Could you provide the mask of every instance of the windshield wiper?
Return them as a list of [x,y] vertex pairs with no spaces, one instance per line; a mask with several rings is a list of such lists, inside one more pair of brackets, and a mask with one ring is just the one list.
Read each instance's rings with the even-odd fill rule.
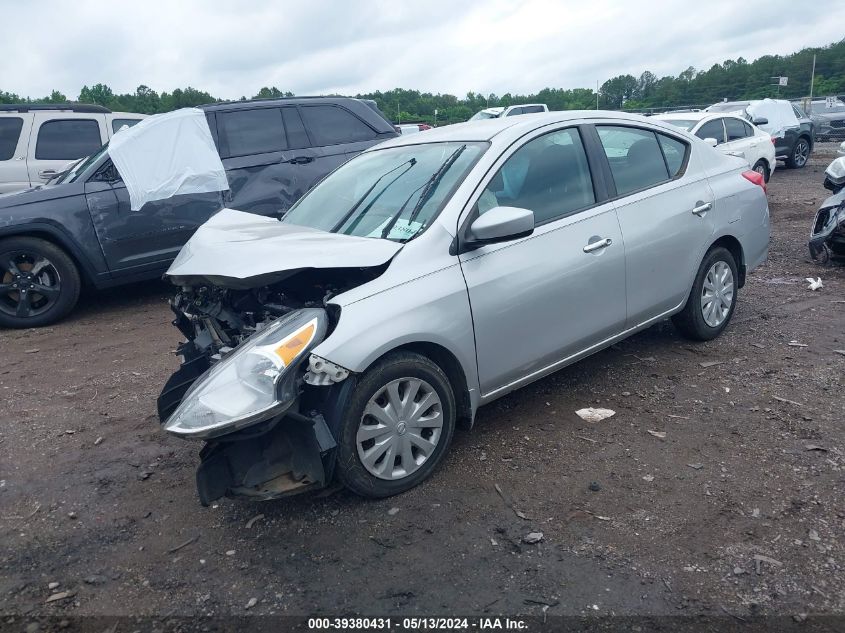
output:
[[[343,225],[348,221],[360,206],[372,192],[381,180],[390,174],[399,169],[407,164],[409,169],[415,165],[417,161],[414,157],[400,164],[381,175],[353,205],[344,215],[341,219],[329,232],[337,233]],[[401,173],[397,178],[392,181],[376,196],[376,201],[392,183],[402,175]],[[369,209],[372,205],[372,202],[365,210]]]
[[468,145],[464,144],[455,150],[441,165],[423,185],[411,194],[399,210],[385,227],[382,232],[381,238],[385,239],[401,216],[407,204],[416,191],[422,189],[419,199],[412,210],[407,222],[409,224],[414,221],[425,204],[434,192],[441,179],[462,153]]

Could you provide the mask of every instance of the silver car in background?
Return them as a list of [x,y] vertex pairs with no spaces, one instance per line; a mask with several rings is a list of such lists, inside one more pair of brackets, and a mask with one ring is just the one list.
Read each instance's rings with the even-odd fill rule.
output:
[[769,218],[764,179],[738,158],[724,155],[678,127],[617,112],[573,111],[464,123],[384,142],[339,167],[294,206],[281,221],[224,209],[198,230],[167,273],[180,290],[172,303],[177,325],[187,338],[179,349],[184,364],[169,380],[158,400],[163,428],[178,436],[205,440],[196,482],[204,505],[222,495],[273,498],[325,485],[335,476],[356,493],[378,498],[403,492],[427,478],[444,458],[458,421],[472,425],[479,407],[669,317],[690,338],[708,341],[727,326],[748,273],[767,258]]

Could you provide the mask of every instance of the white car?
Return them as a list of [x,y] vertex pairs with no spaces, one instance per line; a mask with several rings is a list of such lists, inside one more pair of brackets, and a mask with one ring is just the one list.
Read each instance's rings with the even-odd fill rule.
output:
[[98,105],[69,103],[65,104],[16,104],[0,105],[0,194],[18,191],[46,183],[69,168],[74,161],[93,154],[117,132],[125,126],[132,126],[147,117],[143,114],[115,112]]
[[497,118],[526,114],[540,113],[549,111],[547,104],[521,104],[504,107],[494,107],[481,110],[470,118],[471,121],[478,120]]
[[725,154],[744,158],[752,169],[763,175],[767,183],[776,166],[776,151],[771,135],[750,123],[741,116],[723,113],[694,112],[660,114],[652,118],[680,127],[707,141]]

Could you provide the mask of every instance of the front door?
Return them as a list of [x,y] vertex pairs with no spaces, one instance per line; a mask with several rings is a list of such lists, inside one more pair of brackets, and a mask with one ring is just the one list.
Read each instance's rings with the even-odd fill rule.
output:
[[579,129],[573,127],[536,136],[509,154],[477,200],[472,212],[475,217],[495,206],[523,207],[534,212],[536,229],[529,237],[503,243],[484,246],[459,256],[472,307],[481,390],[484,397],[507,389],[515,383],[541,373],[564,360],[621,332],[625,321],[625,265],[623,240],[613,203],[598,202]]
[[17,113],[13,115],[0,117],[0,194],[24,189],[30,186],[26,160],[26,153],[32,119],[32,113]]
[[172,261],[197,228],[222,207],[221,194],[217,192],[174,196],[170,198],[147,203],[138,211],[131,211],[129,193],[121,180],[111,180],[117,176],[109,160],[94,177],[85,184],[85,192],[90,214],[108,266],[112,272],[131,274],[164,267]]

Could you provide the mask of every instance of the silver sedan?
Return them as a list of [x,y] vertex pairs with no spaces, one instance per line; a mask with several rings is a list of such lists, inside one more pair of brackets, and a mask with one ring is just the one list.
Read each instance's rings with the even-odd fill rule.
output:
[[167,274],[180,289],[172,304],[186,341],[180,347],[183,363],[161,392],[158,411],[167,432],[206,441],[197,480],[203,504],[224,495],[272,498],[325,485],[335,476],[357,493],[377,498],[403,492],[430,476],[447,452],[457,421],[473,424],[479,407],[669,317],[684,335],[700,341],[715,338],[727,327],[748,273],[767,258],[769,215],[763,178],[738,158],[726,156],[681,129],[638,116],[612,112],[576,111],[473,122],[388,141],[345,163],[300,200],[281,221],[226,209],[215,215],[188,243]]

